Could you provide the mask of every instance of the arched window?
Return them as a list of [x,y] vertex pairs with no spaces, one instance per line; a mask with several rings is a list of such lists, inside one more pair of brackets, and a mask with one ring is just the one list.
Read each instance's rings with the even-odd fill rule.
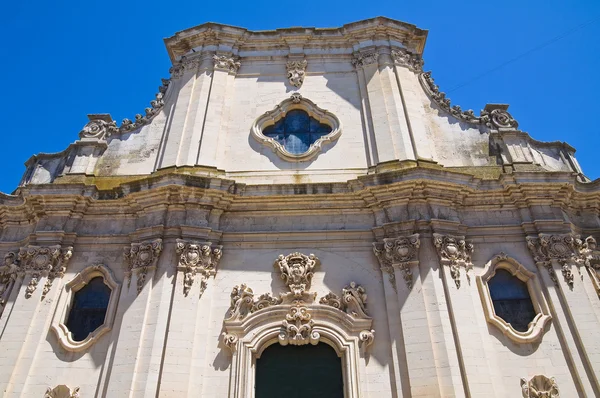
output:
[[110,289],[104,282],[103,277],[94,277],[82,288],[73,294],[73,300],[66,326],[71,332],[74,341],[81,342],[91,333],[104,323],[111,293]]
[[[321,343],[317,345],[289,346],[282,346],[278,344],[273,344],[266,349],[256,363],[256,373],[255,398],[278,398],[282,397],[291,398],[344,398],[344,389],[342,371],[342,363],[335,350],[327,344]],[[290,380],[296,380],[301,382],[290,382]],[[311,382],[302,382],[308,380]]]
[[498,269],[495,274],[488,282],[491,297],[493,304],[495,314],[511,325],[516,330],[520,332],[526,332],[529,327],[529,323],[532,322],[536,315],[528,290],[527,285],[504,269]]
[[288,112],[285,117],[276,122],[275,124],[264,129],[263,134],[267,137],[272,138],[279,143],[290,153],[295,155],[299,155],[307,152],[311,145],[319,139],[333,131],[331,126],[321,123],[310,115],[305,111],[300,109],[296,109]]

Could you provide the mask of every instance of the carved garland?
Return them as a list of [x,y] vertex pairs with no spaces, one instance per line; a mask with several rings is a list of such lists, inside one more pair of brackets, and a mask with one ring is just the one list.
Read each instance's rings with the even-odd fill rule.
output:
[[156,240],[140,243],[132,243],[130,247],[124,248],[124,255],[126,266],[127,267],[125,272],[128,282],[128,289],[130,286],[132,274],[137,274],[137,291],[138,295],[142,291],[148,271],[156,268],[156,264],[159,256],[162,250],[162,239],[156,239]]
[[413,275],[410,267],[418,264],[417,255],[418,257],[418,249],[420,245],[419,234],[394,238],[384,238],[382,242],[377,243],[373,243],[373,250],[380,263],[381,270],[387,273],[391,284],[395,291],[397,290],[395,275],[395,270],[398,269],[402,272],[403,278],[408,288],[412,290],[413,282]]
[[460,269],[461,267],[465,268],[467,279],[470,282],[469,270],[471,270],[473,266],[471,259],[471,255],[473,252],[473,245],[465,240],[465,236],[459,236],[445,235],[434,233],[434,244],[436,248],[442,265],[448,265],[450,268],[450,273],[458,289],[461,285],[460,276]]
[[222,246],[212,246],[212,242],[200,243],[187,241],[179,239],[177,241],[176,252],[179,256],[178,270],[184,272],[183,291],[185,296],[187,296],[193,284],[194,280],[196,274],[200,274],[200,298],[205,291],[208,278],[215,275],[218,267],[219,261],[222,255]]
[[456,105],[452,106],[450,99],[446,98],[446,94],[440,91],[438,86],[435,84],[430,72],[424,72],[419,75],[419,81],[426,92],[435,103],[441,108],[459,120],[472,124],[483,125],[491,129],[509,129],[513,130],[518,128],[518,123],[507,111],[509,105],[495,104],[489,104],[481,111],[479,116],[475,115],[473,110],[463,111],[460,106]]
[[[47,277],[42,294],[43,299],[50,290],[54,279],[63,277],[68,263],[72,255],[72,247],[63,248],[58,245],[45,247],[37,246],[30,246],[20,249],[18,256],[19,262],[18,273],[23,276],[27,274],[32,276],[26,289],[25,297],[30,298],[36,290],[41,277]],[[14,261],[14,254],[9,253],[9,261]]]

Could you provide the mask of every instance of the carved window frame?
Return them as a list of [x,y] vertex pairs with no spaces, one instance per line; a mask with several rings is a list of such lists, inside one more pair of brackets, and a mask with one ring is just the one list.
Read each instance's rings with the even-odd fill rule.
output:
[[[84,350],[94,344],[103,335],[112,329],[118,303],[118,299],[121,285],[114,278],[111,271],[105,266],[101,264],[97,264],[85,268],[66,284],[57,304],[57,309],[52,321],[51,328],[57,336],[59,344],[68,351],[76,352]],[[109,301],[106,312],[104,323],[93,331],[83,341],[77,341],[73,340],[71,332],[66,324],[72,305],[75,293],[80,290],[96,277],[102,277],[104,283],[111,291]]]
[[[233,352],[230,383],[231,396],[235,398],[255,398],[256,362],[262,354],[270,345],[279,343],[282,330],[282,321],[294,305],[279,304],[259,310],[243,319],[236,321],[226,320],[224,338]],[[318,334],[318,343],[324,343],[330,345],[341,359],[345,398],[356,398],[360,396],[361,377],[366,371],[364,362],[359,359],[365,354],[366,337],[361,340],[361,334],[371,328],[372,319],[364,319],[356,318],[332,306],[316,304],[306,306],[314,321],[312,332]]]
[[[272,110],[265,113],[257,118],[252,125],[251,130],[251,135],[261,144],[271,147],[274,152],[281,158],[287,161],[294,162],[311,160],[321,152],[322,147],[325,143],[332,142],[338,139],[342,131],[342,125],[339,119],[332,113],[319,107],[313,102],[303,97],[298,93],[294,93],[291,97],[283,101]],[[312,143],[307,151],[301,154],[294,154],[286,150],[283,145],[278,142],[274,139],[263,134],[264,129],[273,125],[286,116],[291,110],[302,110],[308,113],[309,116],[331,127],[332,131]]]
[[[543,296],[540,284],[534,273],[529,271],[516,260],[501,253],[488,262],[485,267],[483,273],[476,278],[485,315],[487,322],[498,328],[506,336],[515,342],[521,344],[535,342],[542,338],[546,324],[552,319],[546,302]],[[526,284],[533,307],[536,312],[534,319],[530,322],[528,330],[524,332],[517,331],[508,323],[503,319],[495,314],[493,303],[489,289],[488,283],[495,275],[498,269],[505,270]]]

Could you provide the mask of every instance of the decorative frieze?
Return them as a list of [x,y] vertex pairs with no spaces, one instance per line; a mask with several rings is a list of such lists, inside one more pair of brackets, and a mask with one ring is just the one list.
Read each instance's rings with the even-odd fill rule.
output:
[[219,70],[225,71],[232,74],[236,74],[241,65],[239,58],[232,55],[213,55],[214,69]]
[[523,398],[560,398],[558,386],[554,378],[549,378],[543,375],[536,375],[529,380],[522,378],[520,382],[522,390]]
[[50,290],[54,279],[63,277],[68,263],[72,255],[72,247],[67,247],[63,248],[59,245],[45,247],[39,246],[29,246],[21,249],[18,255],[19,261],[19,273],[24,274],[31,275],[30,281],[26,289],[26,298],[30,298],[36,290],[41,277],[47,277],[42,296],[43,298]]
[[341,298],[331,292],[320,299],[319,304],[328,305],[341,310],[357,318],[369,319],[366,309],[367,295],[364,288],[354,282],[352,282],[343,289]]
[[124,255],[126,266],[125,274],[127,278],[129,287],[131,282],[132,274],[137,275],[137,293],[139,294],[143,288],[148,271],[155,269],[158,258],[162,250],[162,239],[154,239],[156,240],[139,243],[132,243],[131,246],[124,249]]
[[218,267],[219,261],[222,255],[222,246],[212,246],[212,242],[201,243],[182,240],[178,238],[176,248],[176,252],[179,256],[179,260],[177,270],[184,272],[183,293],[187,296],[194,282],[195,277],[198,273],[200,276],[200,298],[205,291],[207,281],[210,277],[215,275]]
[[44,398],[80,398],[79,392],[80,388],[76,387],[72,389],[65,385],[59,385],[53,388],[48,387],[45,394],[44,393]]
[[437,250],[440,260],[442,266],[449,266],[451,275],[458,289],[461,285],[460,276],[460,269],[461,267],[465,268],[467,279],[470,282],[469,270],[471,270],[473,265],[471,261],[471,256],[474,248],[472,244],[466,241],[464,236],[459,236],[445,235],[434,233],[434,244]]
[[379,261],[380,265],[382,271],[388,274],[390,282],[395,290],[397,290],[395,275],[395,269],[399,269],[402,273],[403,277],[408,288],[411,289],[413,285],[413,275],[410,267],[418,264],[418,249],[420,245],[419,234],[412,235],[393,238],[384,238],[382,242],[373,243],[373,251]]
[[[293,295],[294,299],[305,299],[314,273],[314,269],[320,264],[319,260],[313,253],[307,256],[297,251],[286,256],[280,254],[274,265],[281,272],[281,277]],[[311,296],[314,298],[314,294]]]
[[481,111],[479,116],[475,115],[473,110],[469,110],[463,111],[460,106],[456,105],[452,106],[450,98],[446,98],[446,94],[440,91],[439,87],[435,84],[430,72],[424,72],[419,75],[419,79],[421,84],[431,99],[442,109],[450,114],[454,117],[462,121],[474,124],[483,125],[491,129],[507,129],[516,130],[518,127],[518,123],[507,111],[509,105],[501,104],[489,104]]
[[351,61],[354,67],[358,69],[370,65],[378,63],[379,56],[379,52],[375,51],[368,51],[370,52],[358,53],[354,53],[354,57]]
[[400,66],[406,67],[414,72],[421,72],[424,64],[424,61],[420,55],[414,54],[410,52],[405,49],[393,49],[391,52],[391,56],[395,63]]
[[302,86],[306,72],[307,62],[306,60],[291,60],[286,63],[287,76],[289,81],[292,86],[299,88]]

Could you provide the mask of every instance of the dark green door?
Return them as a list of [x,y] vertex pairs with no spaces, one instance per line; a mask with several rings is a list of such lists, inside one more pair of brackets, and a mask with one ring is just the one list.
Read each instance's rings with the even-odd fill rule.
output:
[[274,344],[268,347],[257,361],[256,368],[256,398],[344,398],[341,360],[330,345],[321,343],[315,346],[311,345],[297,346],[282,346],[278,344]]

